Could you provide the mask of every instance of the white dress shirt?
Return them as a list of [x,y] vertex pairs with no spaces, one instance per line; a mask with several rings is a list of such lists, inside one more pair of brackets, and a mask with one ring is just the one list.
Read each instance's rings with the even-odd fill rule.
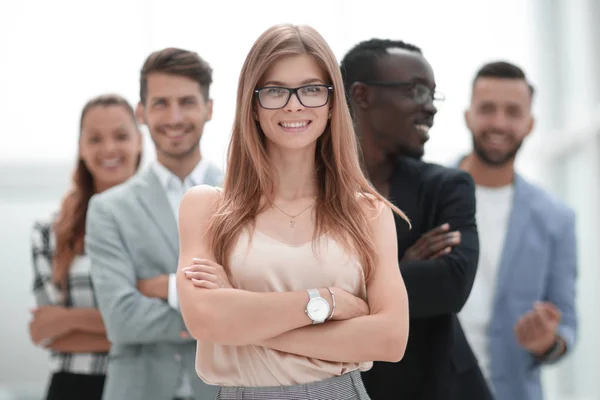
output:
[[[207,162],[202,159],[187,177],[183,181],[164,166],[157,161],[152,164],[153,171],[157,176],[166,194],[176,221],[178,222],[178,214],[180,202],[186,191],[195,186],[200,185],[204,182],[207,166]],[[169,279],[168,302],[174,309],[179,309],[178,298],[177,300],[175,281],[175,274],[170,274]]]
[[498,273],[514,197],[514,185],[502,186],[504,187],[495,188],[476,186],[476,202],[477,206],[476,215],[480,247],[478,269],[470,295],[465,305],[459,314],[459,318],[469,343],[477,358],[483,374],[490,384],[490,363],[489,336],[488,331],[491,319],[498,277]]
[[[175,218],[178,224],[178,213],[181,200],[186,191],[193,187],[204,183],[207,167],[207,162],[202,159],[187,177],[183,181],[164,166],[155,160],[151,166],[166,194]],[[169,274],[168,301],[169,305],[174,309],[179,310],[176,288],[176,274]],[[174,397],[191,397],[193,394],[190,383],[190,378],[187,374],[183,374],[180,385]]]

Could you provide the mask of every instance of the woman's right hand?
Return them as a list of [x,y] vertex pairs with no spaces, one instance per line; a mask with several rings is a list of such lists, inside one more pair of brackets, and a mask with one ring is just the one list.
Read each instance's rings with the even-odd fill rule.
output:
[[29,325],[29,330],[31,339],[34,344],[44,346],[50,344],[53,340],[70,332],[74,329],[73,320],[70,316],[69,311],[63,306],[43,305],[32,310],[32,319]]
[[340,321],[359,317],[369,315],[370,311],[367,303],[363,300],[340,288],[334,287],[330,289],[333,291],[335,298],[335,309],[333,310],[333,306],[331,293],[326,289],[320,289],[321,296],[328,300],[333,311],[332,320]]
[[183,268],[183,270],[187,279],[191,280],[195,287],[210,289],[227,288],[233,288],[223,267],[219,264],[213,261],[204,259],[193,258],[193,265]]

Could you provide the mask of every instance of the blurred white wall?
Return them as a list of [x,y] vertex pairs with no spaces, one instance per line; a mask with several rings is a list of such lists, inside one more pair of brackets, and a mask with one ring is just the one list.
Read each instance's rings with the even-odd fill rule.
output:
[[[399,38],[419,45],[435,69],[439,90],[446,94],[447,100],[437,119],[427,151],[429,159],[446,160],[459,150],[468,149],[470,142],[463,125],[462,113],[469,99],[471,76],[484,61],[500,57],[517,62],[529,70],[536,53],[530,41],[531,13],[526,1],[514,0],[503,1],[465,0],[450,2],[440,0],[402,1],[306,0],[297,5],[276,0],[258,0],[254,2],[174,0],[106,0],[100,3],[59,0],[51,2],[34,0],[27,2],[3,2],[0,9],[0,39],[2,64],[0,110],[9,124],[0,134],[8,145],[0,147],[0,159],[20,162],[39,161],[57,162],[72,161],[75,154],[79,112],[86,100],[102,92],[117,91],[133,102],[138,102],[139,70],[145,58],[150,52],[166,46],[177,46],[198,51],[214,68],[214,83],[211,93],[215,103],[213,119],[206,128],[203,149],[206,157],[222,165],[233,118],[238,75],[249,48],[260,33],[273,24],[286,22],[311,24],[321,32],[340,59],[355,43],[374,37]],[[150,154],[152,145],[145,147]]]
[[35,305],[31,292],[33,281],[33,274],[31,266],[31,249],[29,241],[33,219],[54,211],[67,186],[70,166],[64,165],[47,165],[31,163],[16,167],[7,163],[0,162],[0,252],[3,261],[2,270],[4,278],[0,280],[0,315],[4,321],[0,350],[0,400],[15,398],[2,391],[21,393],[23,399],[41,399],[39,394],[43,391],[47,375],[47,359],[45,353],[30,344],[27,329],[29,318],[29,312]]
[[[305,0],[299,3],[264,0],[245,2],[226,0],[213,1],[107,0],[97,2],[32,0],[27,2],[1,2],[0,8],[0,135],[0,252],[4,257],[4,279],[0,280],[0,313],[7,322],[0,344],[0,400],[3,388],[22,392],[43,390],[47,376],[46,354],[30,344],[26,329],[29,309],[32,305],[29,233],[35,217],[44,216],[56,208],[68,183],[69,173],[75,157],[79,112],[88,98],[104,92],[118,92],[134,104],[138,99],[138,74],[145,57],[152,51],[171,45],[197,51],[214,68],[214,83],[210,91],[215,103],[213,118],[206,128],[201,147],[205,157],[222,166],[233,119],[238,73],[249,48],[258,35],[272,24],[286,22],[310,24],[321,32],[340,59],[355,43],[374,37],[400,39],[419,45],[434,68],[439,89],[448,98],[438,115],[426,151],[427,160],[447,163],[470,148],[470,137],[463,123],[463,112],[469,101],[471,81],[476,70],[485,62],[501,58],[521,65],[540,89],[540,97],[549,99],[536,101],[535,109],[541,118],[553,121],[566,104],[576,104],[577,93],[565,100],[555,86],[557,61],[570,54],[557,53],[555,62],[547,63],[547,52],[557,44],[549,41],[547,31],[558,31],[550,22],[552,16],[569,14],[572,22],[582,15],[566,13],[566,1],[420,0],[372,0],[368,2],[353,0]],[[553,187],[551,181],[544,181],[547,164],[539,158],[539,148],[555,130],[566,128],[553,122],[541,126],[525,145],[518,163],[525,175]],[[567,376],[557,373],[548,385],[549,399],[580,400],[585,398],[569,397],[574,377],[576,367],[564,364]],[[574,26],[556,34],[569,46],[580,30]],[[145,136],[145,163],[154,158],[152,143]],[[599,196],[595,193],[586,207],[596,210]],[[590,3],[597,0],[569,0],[569,4]],[[573,126],[583,121],[587,114],[582,111]],[[588,338],[596,331],[586,324]]]
[[600,329],[599,296],[596,291],[600,285],[600,248],[598,244],[600,236],[600,162],[600,26],[600,0],[536,0],[534,5],[536,54],[534,69],[538,78],[538,115],[537,136],[540,140],[536,160],[541,182],[573,208],[576,214],[579,266],[579,275],[577,285],[577,308],[579,319],[579,335],[577,344],[571,356],[561,363],[546,370],[545,381],[549,400],[600,400],[600,347],[598,340]]

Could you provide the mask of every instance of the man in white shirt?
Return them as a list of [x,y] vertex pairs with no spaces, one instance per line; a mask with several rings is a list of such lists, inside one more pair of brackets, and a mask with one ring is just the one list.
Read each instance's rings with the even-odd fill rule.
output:
[[574,345],[577,328],[575,309],[575,283],[577,272],[574,212],[541,189],[527,182],[515,172],[514,164],[516,156],[524,140],[532,130],[534,123],[531,106],[534,90],[519,67],[505,62],[495,62],[483,66],[476,75],[473,85],[471,106],[465,113],[466,122],[473,135],[473,151],[460,161],[460,168],[472,175],[476,185],[476,215],[480,245],[478,270],[470,296],[459,316],[464,331],[497,400],[513,400],[518,399],[539,400],[543,398],[540,380],[540,366],[560,359]]
[[205,123],[211,119],[212,101],[208,95],[213,73],[211,67],[195,53],[179,49],[169,48],[150,54],[142,68],[140,83],[140,102],[137,108],[137,116],[148,128],[156,148],[157,160],[148,168],[124,184],[93,197],[88,210],[86,233],[86,248],[92,263],[92,278],[99,305],[112,345],[104,394],[106,400],[120,399],[135,400],[209,399],[216,395],[216,388],[204,384],[195,373],[195,342],[188,333],[178,308],[174,276],[178,260],[177,214],[180,200],[187,189],[200,184],[221,185],[223,173],[201,157],[200,142]]

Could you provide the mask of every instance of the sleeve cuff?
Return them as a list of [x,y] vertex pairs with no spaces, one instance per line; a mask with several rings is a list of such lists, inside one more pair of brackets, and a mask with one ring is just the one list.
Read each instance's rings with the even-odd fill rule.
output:
[[168,304],[174,309],[178,311],[179,311],[179,306],[176,287],[176,275],[174,274],[170,274],[169,276],[168,287]]
[[538,361],[543,364],[552,364],[563,358],[562,357],[568,352],[570,346],[568,341],[564,337],[557,333],[555,344],[544,354],[538,357]]
[[576,339],[576,328],[568,325],[560,325],[558,328],[557,335],[561,337],[564,341],[566,345],[566,349],[568,353],[574,346]]

